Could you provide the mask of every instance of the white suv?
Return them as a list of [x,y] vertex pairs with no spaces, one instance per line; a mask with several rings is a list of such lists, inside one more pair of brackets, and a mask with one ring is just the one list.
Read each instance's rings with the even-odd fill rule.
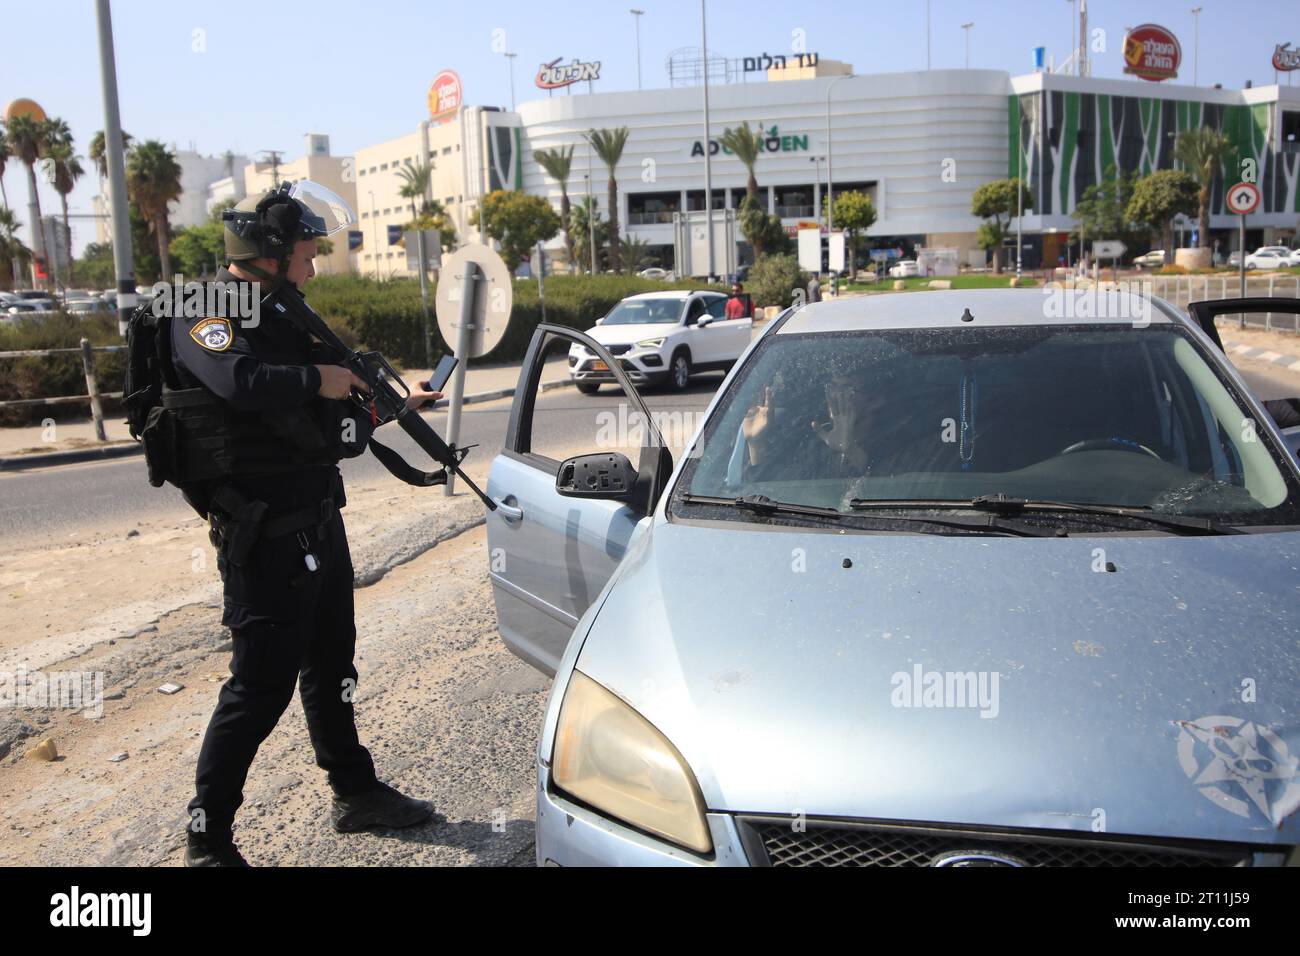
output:
[[[753,318],[725,319],[726,296],[712,291],[666,291],[634,295],[621,301],[587,333],[615,357],[635,385],[664,384],[677,391],[685,389],[694,372],[729,368],[750,344]],[[583,394],[594,394],[602,384],[616,381],[607,366],[587,349],[575,342],[568,353],[570,376]]]

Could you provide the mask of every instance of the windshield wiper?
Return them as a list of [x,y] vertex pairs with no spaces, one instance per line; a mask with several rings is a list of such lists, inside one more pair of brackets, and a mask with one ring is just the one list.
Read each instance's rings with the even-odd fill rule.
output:
[[926,500],[893,500],[855,499],[849,503],[855,507],[947,508],[959,509],[966,508],[1002,515],[1021,515],[1027,511],[1040,512],[1060,512],[1097,517],[1113,516],[1130,519],[1182,534],[1243,534],[1240,529],[1206,518],[1157,514],[1145,507],[1083,504],[1058,500],[1016,498],[1001,493],[981,496],[967,500],[930,499]]
[[[791,514],[828,518],[839,520],[846,516],[836,508],[781,502],[764,495],[752,494],[734,498],[686,494],[681,499],[688,504],[707,504],[731,507],[761,515]],[[923,525],[960,528],[978,533],[1001,533],[1022,536],[1054,536],[1058,533],[1002,519],[992,515],[979,518],[932,517],[888,515],[879,517],[888,524]]]

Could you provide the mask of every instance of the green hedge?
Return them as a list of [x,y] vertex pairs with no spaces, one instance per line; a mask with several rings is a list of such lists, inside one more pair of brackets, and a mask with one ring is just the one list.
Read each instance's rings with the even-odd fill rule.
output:
[[[422,368],[425,364],[419,284],[416,279],[396,279],[383,282],[355,275],[318,277],[307,286],[308,300],[348,345],[378,350],[399,367]],[[546,319],[551,323],[586,330],[624,297],[642,292],[703,287],[689,281],[674,283],[616,275],[549,277],[546,281]],[[115,314],[79,318],[60,312],[0,324],[0,351],[77,347],[83,335],[94,345],[121,345]],[[38,358],[0,359],[0,400],[84,394],[85,384],[79,353]],[[508,331],[495,350],[470,364],[520,361],[542,316],[535,279],[513,281],[513,309]],[[0,425],[39,423],[43,418],[68,419],[85,418],[89,403],[0,410]],[[122,391],[125,353],[95,353],[98,383],[103,392]],[[432,307],[437,287],[430,283],[430,308],[434,326],[435,360],[449,348],[438,331]],[[104,410],[115,417],[121,412],[116,402],[108,402]]]
[[[14,351],[79,347],[81,337],[88,338],[93,346],[122,345],[115,313],[80,317],[57,311],[38,318],[24,316],[13,321],[0,322],[0,351]],[[80,352],[49,356],[0,359],[0,401],[85,394],[86,385]],[[0,409],[0,425],[34,424],[48,418],[63,420],[85,418],[89,413],[89,402]],[[96,380],[102,392],[122,391],[126,362],[125,352],[106,353],[95,352]],[[117,415],[120,407],[116,401],[104,401],[105,414]]]
[[[409,367],[425,366],[419,285],[416,279],[396,279],[382,282],[354,275],[319,277],[308,286],[308,299],[337,332],[364,346],[381,351],[394,364]],[[704,287],[698,282],[675,282],[614,275],[548,277],[545,282],[547,322],[586,330],[625,297],[644,292]],[[542,314],[535,279],[513,281],[513,308],[507,333],[495,349],[470,364],[520,361]],[[431,282],[429,294],[434,331],[435,359],[450,348],[440,335],[432,309],[437,285]],[[724,286],[712,286],[719,291],[726,291]]]

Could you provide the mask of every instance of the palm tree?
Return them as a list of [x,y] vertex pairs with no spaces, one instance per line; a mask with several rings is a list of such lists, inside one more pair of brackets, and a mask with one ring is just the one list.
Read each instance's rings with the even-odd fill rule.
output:
[[[428,195],[433,165],[429,163],[416,164],[408,159],[396,173],[403,181],[404,185],[399,189],[399,195],[411,201],[412,219],[417,219],[428,210]],[[418,210],[415,203],[415,199],[422,200]]]
[[126,170],[128,195],[155,235],[158,248],[161,276],[170,276],[168,203],[179,198],[181,191],[181,170],[172,153],[162,142],[149,140],[135,148],[128,157]]
[[[96,168],[101,184],[108,176],[106,152],[106,139],[103,131],[97,131],[91,139],[88,149],[88,157]],[[129,152],[132,136],[125,131],[121,131],[121,136],[124,152]]]
[[567,189],[567,183],[571,174],[574,145],[549,150],[543,149],[534,152],[534,160],[545,170],[548,175],[559,183],[561,190],[561,221],[564,234],[565,245],[570,265],[576,272],[576,262],[574,256],[574,241],[571,231],[571,205]]
[[[40,224],[41,216],[35,171],[35,163],[44,155],[48,142],[49,125],[47,121],[34,119],[30,116],[21,115],[13,117],[7,121],[7,133],[13,153],[26,168],[28,176],[29,195],[34,209],[33,235],[39,239],[41,235]],[[36,247],[41,248],[41,243],[37,241]]]
[[80,158],[75,151],[70,137],[57,139],[49,144],[43,164],[47,178],[59,195],[62,208],[64,231],[68,241],[68,284],[73,285],[73,261],[71,253],[71,239],[67,196],[75,186],[76,182],[84,173]]
[[6,206],[0,210],[0,258],[7,258],[11,264],[12,280],[16,287],[19,283],[19,276],[21,272],[21,258],[30,257],[31,253],[16,236],[17,232],[21,227],[14,212]]
[[588,271],[592,271],[592,238],[594,233],[596,251],[601,247],[603,237],[608,233],[608,224],[602,221],[597,199],[585,195],[571,210],[571,224],[574,243],[575,264]]
[[628,136],[629,129],[625,126],[615,129],[588,130],[586,137],[592,148],[609,170],[608,188],[609,230],[609,254],[610,268],[617,273],[622,271],[619,241],[618,206],[618,189],[615,170],[624,150]]
[[1175,149],[1175,157],[1197,180],[1199,187],[1198,224],[1198,240],[1202,248],[1209,248],[1209,212],[1211,191],[1216,174],[1235,154],[1235,149],[1229,139],[1218,131],[1207,126],[1185,130],[1178,138]]
[[761,126],[756,130],[752,130],[747,123],[735,128],[727,128],[719,138],[719,144],[737,157],[746,168],[748,173],[747,186],[747,196],[757,201],[758,187],[754,170],[758,158],[762,150],[763,133]]
[[4,188],[3,174],[9,160],[14,156],[7,136],[2,126],[0,129],[0,196],[3,200],[3,205],[5,209],[9,208],[7,197],[7,193]]

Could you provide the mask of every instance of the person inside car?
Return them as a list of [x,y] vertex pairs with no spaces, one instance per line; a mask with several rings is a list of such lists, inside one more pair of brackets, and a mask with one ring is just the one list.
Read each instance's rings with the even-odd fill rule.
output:
[[731,295],[726,303],[724,315],[726,319],[742,319],[750,316],[751,312],[749,298],[743,291],[743,284],[739,281],[735,281],[731,288]]

